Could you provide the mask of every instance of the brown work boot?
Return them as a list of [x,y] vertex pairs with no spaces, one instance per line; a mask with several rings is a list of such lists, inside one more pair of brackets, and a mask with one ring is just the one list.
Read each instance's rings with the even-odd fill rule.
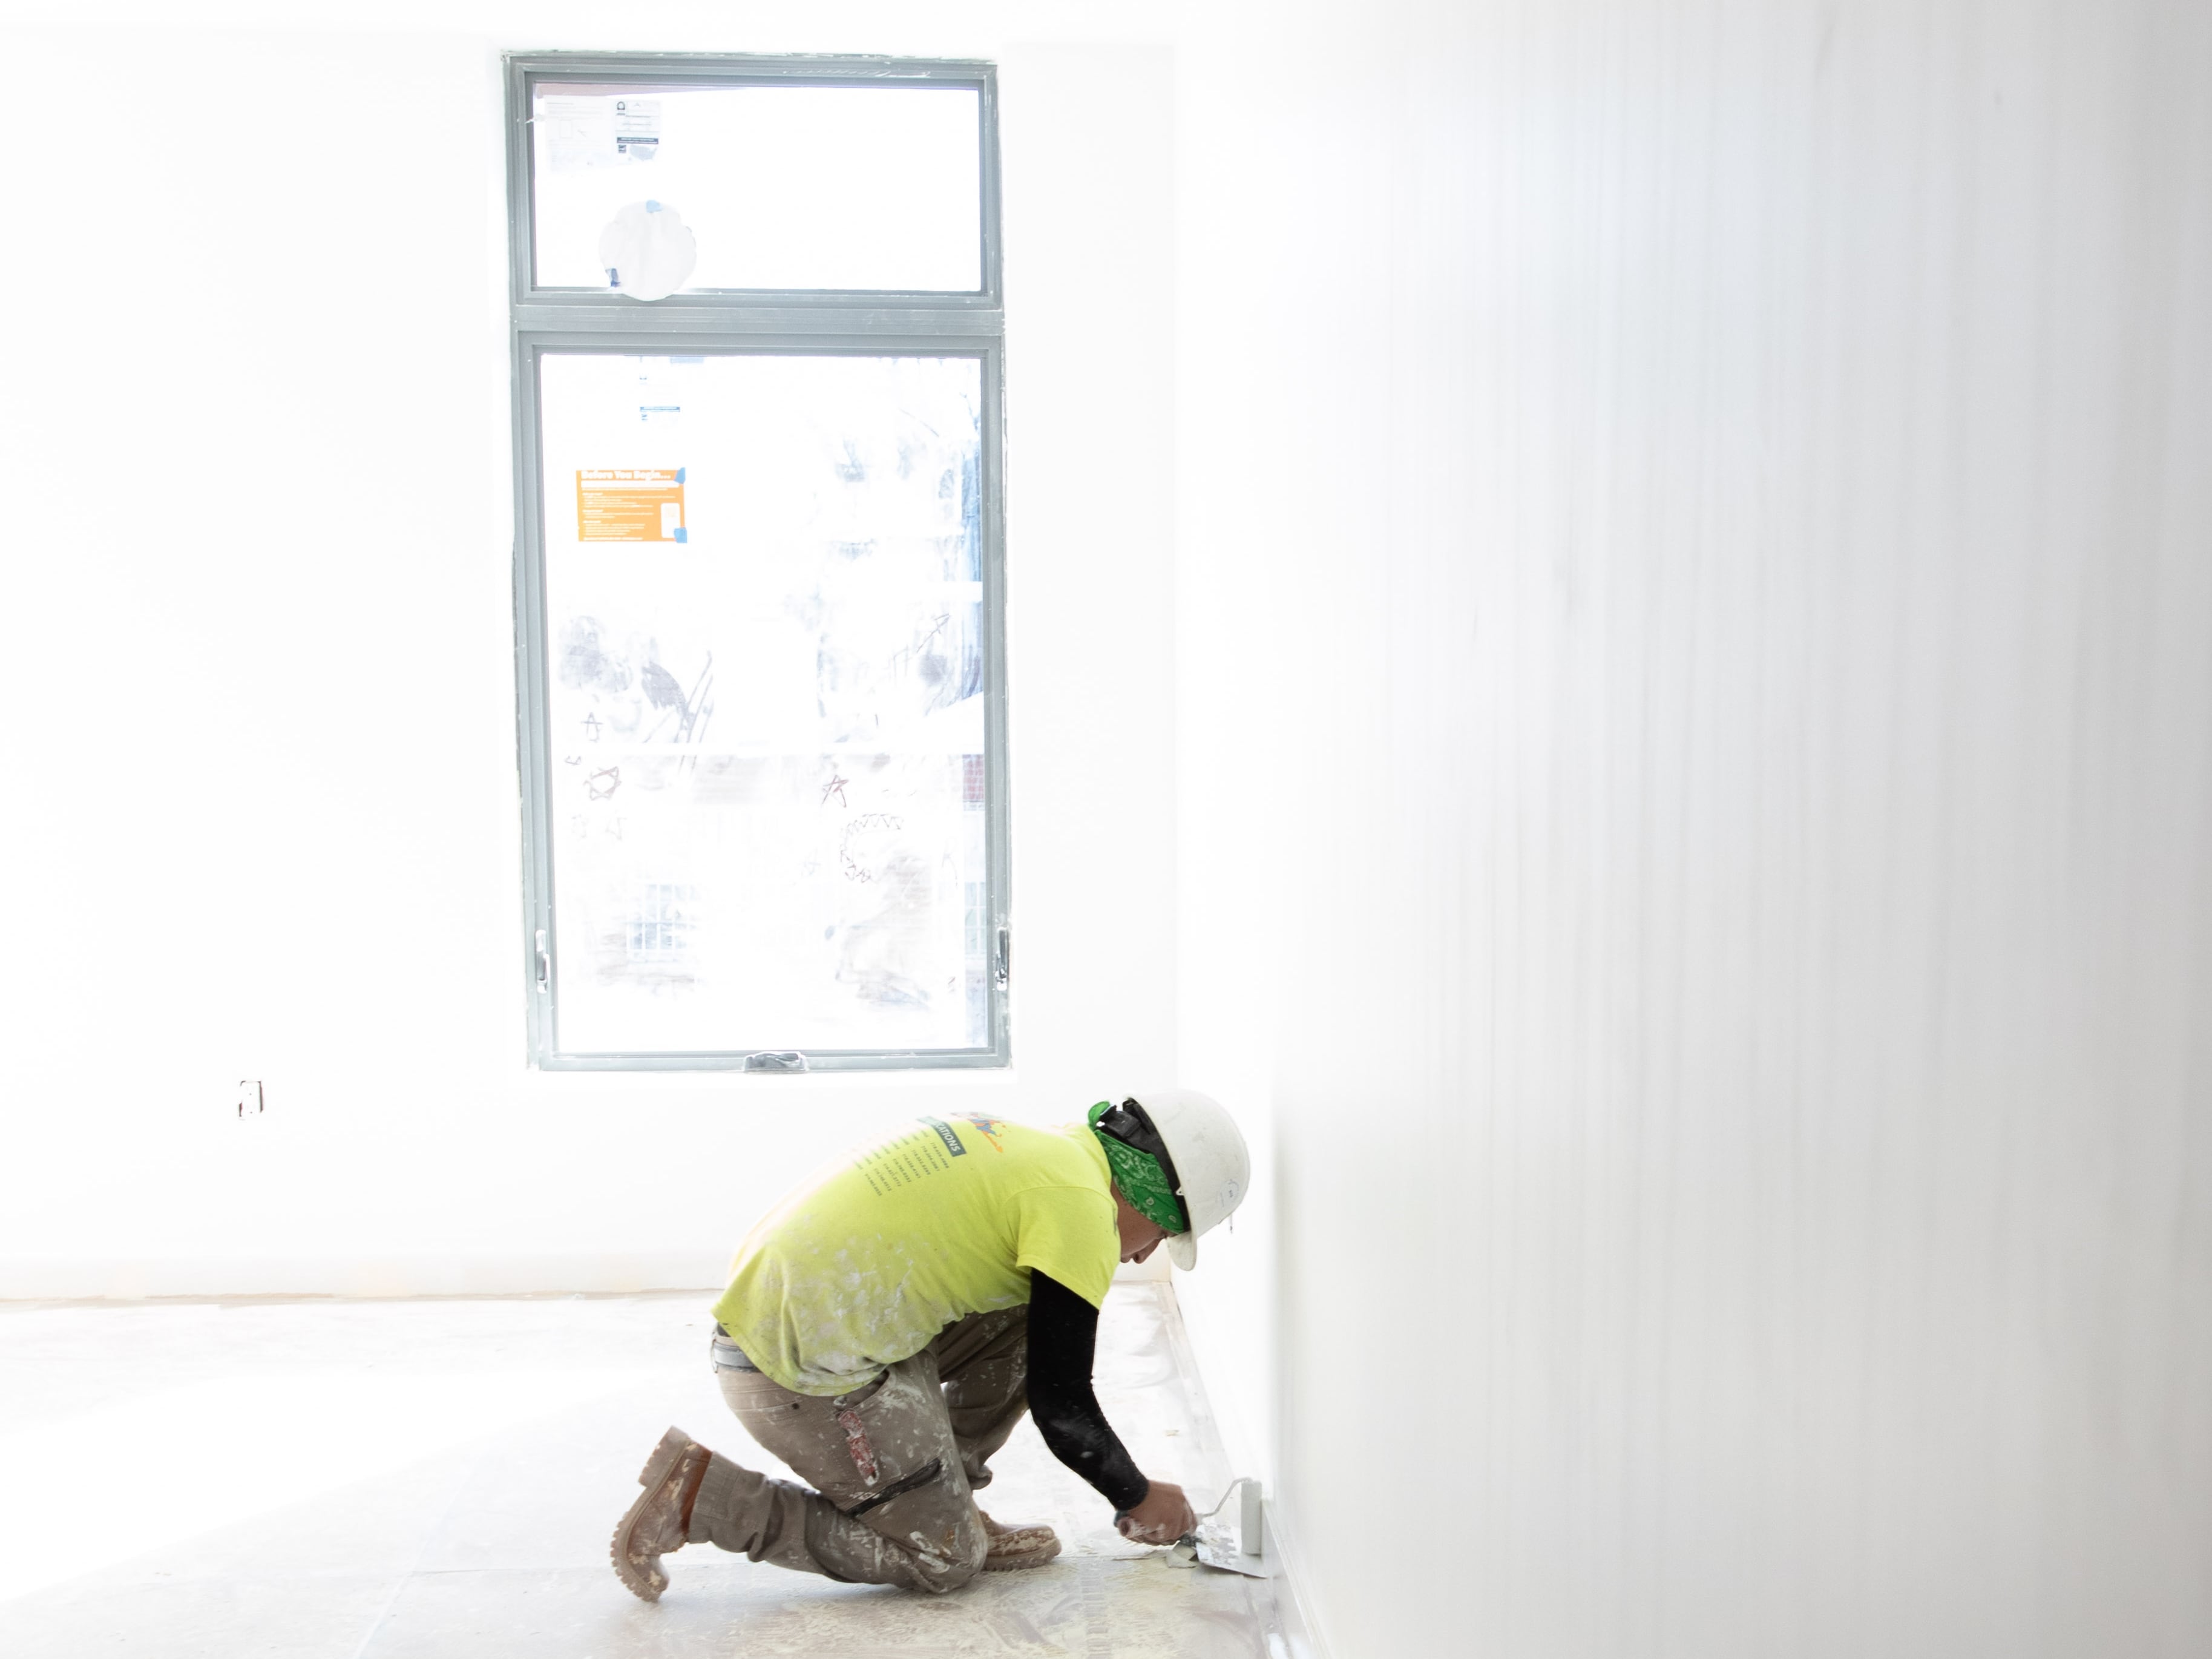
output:
[[613,1534],[610,1551],[615,1571],[625,1586],[643,1601],[656,1601],[669,1583],[659,1558],[680,1548],[686,1541],[690,1508],[707,1470],[711,1454],[678,1429],[671,1427],[650,1456],[639,1479],[644,1491],[629,1510]]
[[1060,1553],[1060,1543],[1051,1526],[1039,1523],[1005,1526],[977,1509],[988,1538],[988,1547],[982,1571],[1006,1571],[1041,1566]]

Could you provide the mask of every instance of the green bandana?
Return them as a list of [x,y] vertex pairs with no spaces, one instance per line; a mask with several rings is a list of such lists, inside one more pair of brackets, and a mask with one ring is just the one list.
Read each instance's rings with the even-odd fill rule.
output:
[[1133,1207],[1147,1218],[1175,1235],[1187,1231],[1188,1224],[1180,1200],[1171,1188],[1157,1158],[1096,1128],[1100,1117],[1113,1109],[1111,1102],[1100,1102],[1090,1109],[1088,1121],[1107,1158],[1115,1183]]

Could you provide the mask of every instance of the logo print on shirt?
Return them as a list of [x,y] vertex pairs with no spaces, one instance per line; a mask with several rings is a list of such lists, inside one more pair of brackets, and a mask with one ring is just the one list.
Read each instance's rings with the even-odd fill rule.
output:
[[964,1156],[967,1150],[950,1125],[936,1118],[925,1115],[920,1120],[933,1130],[943,1142],[949,1155],[953,1157]]
[[1004,1147],[1000,1139],[1006,1130],[1006,1121],[979,1113],[969,1112],[954,1115],[958,1118],[972,1126],[1000,1152],[1003,1154]]

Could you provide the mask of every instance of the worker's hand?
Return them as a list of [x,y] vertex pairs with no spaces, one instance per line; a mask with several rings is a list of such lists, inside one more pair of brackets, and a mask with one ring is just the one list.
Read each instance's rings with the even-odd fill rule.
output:
[[1121,1535],[1135,1542],[1160,1545],[1171,1544],[1197,1528],[1198,1520],[1181,1486],[1170,1483],[1152,1480],[1142,1502],[1116,1516],[1116,1526]]

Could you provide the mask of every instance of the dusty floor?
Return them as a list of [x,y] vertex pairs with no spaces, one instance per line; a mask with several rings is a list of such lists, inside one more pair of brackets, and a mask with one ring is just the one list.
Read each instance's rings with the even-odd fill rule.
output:
[[[634,1601],[609,1571],[605,1546],[646,1454],[671,1422],[753,1466],[774,1468],[724,1412],[706,1362],[706,1297],[689,1294],[626,1298],[0,1308],[0,1652],[18,1659],[141,1652],[176,1659],[571,1656],[1076,1655],[1082,1659],[1262,1659],[1279,1650],[1268,1585],[1230,1574],[1175,1569],[1115,1535],[1104,1503],[1052,1460],[1026,1422],[1000,1457],[986,1504],[1003,1520],[1049,1520],[1067,1552],[1043,1570],[988,1576],[942,1600],[789,1574],[695,1545],[669,1561],[672,1587],[658,1607]],[[1182,1370],[1166,1284],[1121,1283],[1109,1298],[1097,1370],[1102,1399],[1143,1468],[1185,1484],[1204,1509],[1229,1477]]]

